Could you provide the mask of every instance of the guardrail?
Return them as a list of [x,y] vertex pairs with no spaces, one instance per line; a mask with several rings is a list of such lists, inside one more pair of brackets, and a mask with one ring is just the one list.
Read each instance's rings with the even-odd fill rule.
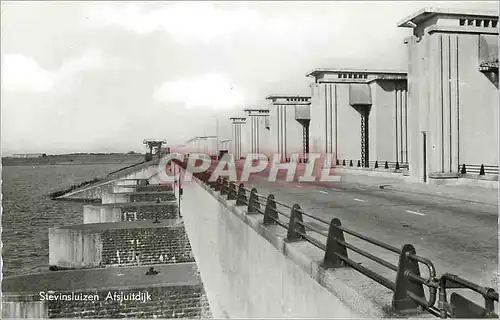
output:
[[[369,237],[343,226],[338,218],[328,221],[305,212],[298,204],[289,205],[275,199],[273,193],[266,196],[258,193],[256,188],[248,189],[242,183],[238,185],[233,182],[229,182],[226,178],[211,179],[211,172],[193,173],[194,177],[229,199],[235,201],[236,206],[246,206],[248,215],[257,214],[263,215],[263,225],[279,225],[287,230],[286,242],[306,241],[325,252],[322,267],[329,268],[350,267],[385,287],[393,292],[392,305],[393,310],[397,312],[419,311],[426,311],[437,317],[445,318],[450,317],[486,318],[493,317],[498,317],[494,312],[494,301],[498,302],[498,294],[494,289],[479,286],[457,276],[446,273],[438,278],[436,274],[436,269],[430,260],[417,255],[415,247],[410,244],[405,244],[399,248]],[[398,266],[393,264],[370,253],[350,243],[346,242],[344,234],[348,234],[399,256]],[[352,251],[396,272],[396,279],[389,279],[362,265],[349,257],[348,250]],[[457,293],[452,293],[450,303],[447,299],[446,288],[456,288],[469,289],[481,294],[485,300],[485,306],[481,307]],[[304,217],[317,221],[329,229],[327,233],[304,221]],[[425,265],[429,272],[429,278],[422,278],[420,271],[420,264]],[[173,160],[177,164],[186,170],[186,163]],[[321,241],[312,236],[313,233],[325,239]],[[424,285],[429,291],[429,298],[425,296]]]
[[480,164],[482,165],[476,164],[471,164],[465,165],[467,164],[462,164],[462,165],[458,167],[458,172],[462,174],[468,174],[489,175],[498,175],[499,171],[498,165],[488,165]]
[[337,159],[336,164],[337,166],[354,167],[361,167],[370,168],[372,167],[376,169],[378,168],[391,169],[397,169],[395,170],[404,169],[408,169],[408,163],[387,161],[381,160],[369,161],[367,166],[360,160],[355,160],[345,159],[341,160]]

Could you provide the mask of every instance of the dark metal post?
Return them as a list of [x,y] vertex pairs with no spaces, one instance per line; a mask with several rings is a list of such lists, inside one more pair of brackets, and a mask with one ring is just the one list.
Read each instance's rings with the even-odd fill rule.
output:
[[341,226],[341,222],[337,217],[331,220],[329,228],[325,254],[323,265],[327,268],[334,268],[341,267],[345,266],[345,262],[337,255],[343,256],[347,258],[347,248],[342,244],[337,241],[338,240],[345,243],[345,239],[343,231],[336,226]]
[[416,283],[411,281],[407,274],[411,272],[413,275],[420,276],[418,261],[411,259],[410,256],[416,254],[415,248],[410,244],[405,244],[402,248],[399,259],[398,267],[395,284],[395,288],[392,305],[395,311],[406,311],[415,310],[418,305],[413,300],[409,298],[407,292],[412,292],[415,296],[420,297],[425,301],[425,295],[422,283]]
[[237,196],[236,206],[242,206],[247,204],[246,189],[245,191],[244,184],[242,183],[240,183]]
[[217,191],[221,191],[222,187],[222,179],[219,177],[218,177],[215,183],[214,188],[215,186],[214,190]]
[[229,187],[228,198],[226,199],[231,200],[236,200],[237,198],[237,191],[236,184],[233,182],[229,182]]
[[255,188],[253,188],[250,193],[250,197],[249,197],[247,214],[252,214],[259,213],[258,210],[260,210],[260,205],[259,198],[257,194],[257,189]]
[[220,194],[222,195],[226,195],[228,190],[227,185],[227,178],[223,178],[222,180]]
[[302,237],[300,233],[305,234],[305,228],[303,224],[303,221],[301,209],[299,205],[298,204],[294,204],[291,210],[291,212],[288,230],[286,239],[288,242],[299,241],[297,240],[302,240]]
[[484,164],[481,164],[480,171],[479,175],[485,175],[485,171]]
[[466,174],[467,173],[466,168],[465,162],[462,166],[462,168],[460,172],[462,174]]
[[265,225],[271,224],[275,224],[278,219],[278,215],[274,195],[270,194],[267,199],[266,207],[265,207],[263,223]]

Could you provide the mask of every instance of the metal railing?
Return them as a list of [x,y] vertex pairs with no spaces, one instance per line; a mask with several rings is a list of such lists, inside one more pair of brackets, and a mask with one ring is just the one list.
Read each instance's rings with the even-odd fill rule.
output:
[[336,166],[355,167],[364,167],[368,168],[393,169],[399,170],[400,169],[408,169],[408,163],[400,162],[385,161],[381,160],[369,161],[367,166],[364,165],[363,161],[359,160],[343,159],[342,160],[336,159]]
[[[412,244],[406,244],[398,248],[345,227],[337,217],[329,221],[305,212],[298,204],[290,205],[276,200],[273,194],[266,196],[258,193],[256,188],[249,189],[244,187],[243,183],[237,184],[229,181],[225,178],[211,179],[211,172],[207,172],[191,174],[196,178],[230,200],[235,201],[235,206],[246,206],[248,215],[258,214],[263,215],[262,225],[279,225],[287,230],[286,242],[306,241],[324,252],[322,266],[327,269],[331,268],[350,267],[385,287],[393,292],[392,305],[393,310],[397,312],[426,311],[435,316],[443,318],[469,316],[489,318],[496,315],[494,311],[494,301],[498,302],[498,293],[492,288],[481,287],[457,276],[448,274],[437,277],[435,266],[430,260],[417,255],[415,248]],[[399,258],[397,266],[346,241],[345,233],[397,255]],[[394,280],[385,277],[353,260],[348,253],[348,249],[397,273]],[[450,303],[447,302],[446,288],[455,288],[469,289],[483,295],[485,302],[484,308],[477,305],[457,293],[452,293]],[[304,221],[304,216],[326,226],[327,232]],[[420,263],[428,269],[429,276],[425,279],[420,272]],[[424,290],[424,286],[428,288],[429,294],[427,298]],[[323,237],[323,242],[317,239],[313,234]],[[469,308],[462,307],[465,300],[468,304]],[[185,169],[185,163],[176,162]],[[435,307],[437,299],[439,304]]]
[[480,164],[482,165],[476,164],[477,165],[471,164],[463,164],[458,166],[458,172],[462,174],[467,174],[488,175],[498,175],[499,171],[498,165],[488,165]]

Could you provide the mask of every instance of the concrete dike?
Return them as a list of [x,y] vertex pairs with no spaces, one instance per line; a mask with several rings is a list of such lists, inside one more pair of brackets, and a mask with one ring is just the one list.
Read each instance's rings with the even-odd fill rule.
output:
[[397,316],[390,309],[392,294],[348,268],[341,268],[334,270],[325,269],[322,265],[323,252],[309,243],[299,242],[285,242],[286,230],[277,225],[263,225],[262,215],[247,214],[245,206],[235,206],[236,200],[228,200],[193,177],[192,182],[184,184],[181,202],[182,214],[196,261],[199,267],[211,309],[215,318],[376,318]]
[[211,318],[211,311],[205,296],[205,292],[182,219],[179,214],[178,201],[171,186],[151,184],[156,181],[157,165],[149,162],[148,167],[136,168],[137,172],[124,171],[123,176],[107,181],[101,181],[61,196],[61,200],[100,200],[102,204],[84,205],[84,223],[49,229],[49,264],[52,271],[4,278],[2,286],[2,319],[23,318]]

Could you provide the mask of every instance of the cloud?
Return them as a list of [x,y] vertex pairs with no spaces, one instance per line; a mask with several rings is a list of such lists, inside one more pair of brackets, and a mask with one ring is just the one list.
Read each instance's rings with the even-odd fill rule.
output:
[[76,76],[81,73],[95,69],[104,65],[104,60],[102,54],[98,51],[94,49],[89,49],[80,56],[68,60],[63,63],[59,70],[55,71],[46,70],[39,66],[33,58],[17,54],[4,54],[2,61],[2,85],[6,90],[15,91],[48,92],[52,90],[57,86],[63,84],[67,88],[73,84]]
[[50,91],[55,82],[56,75],[43,69],[31,58],[16,54],[8,54],[3,56],[2,63],[2,84],[4,88],[16,91],[21,90],[25,90],[37,92],[43,92]]
[[137,5],[131,4],[119,8],[108,4],[98,4],[92,7],[87,14],[89,18],[85,20],[87,24],[92,24],[103,27],[119,27],[142,34],[147,34],[159,30],[165,31],[171,35],[178,41],[184,43],[192,41],[208,44],[214,41],[220,41],[237,33],[240,37],[244,32],[253,34],[265,32],[267,36],[279,37],[291,32],[304,34],[308,34],[313,30],[319,30],[328,26],[327,21],[318,19],[307,13],[298,13],[290,18],[285,19],[274,16],[266,17],[257,11],[249,9],[221,9],[208,2],[183,2],[171,4],[157,10],[146,12],[140,10]]
[[153,96],[156,100],[167,103],[177,103],[182,104],[189,109],[230,109],[243,104],[243,98],[242,94],[236,91],[228,80],[223,76],[219,74],[206,74],[196,77],[183,79],[178,81],[168,82],[156,89]]

